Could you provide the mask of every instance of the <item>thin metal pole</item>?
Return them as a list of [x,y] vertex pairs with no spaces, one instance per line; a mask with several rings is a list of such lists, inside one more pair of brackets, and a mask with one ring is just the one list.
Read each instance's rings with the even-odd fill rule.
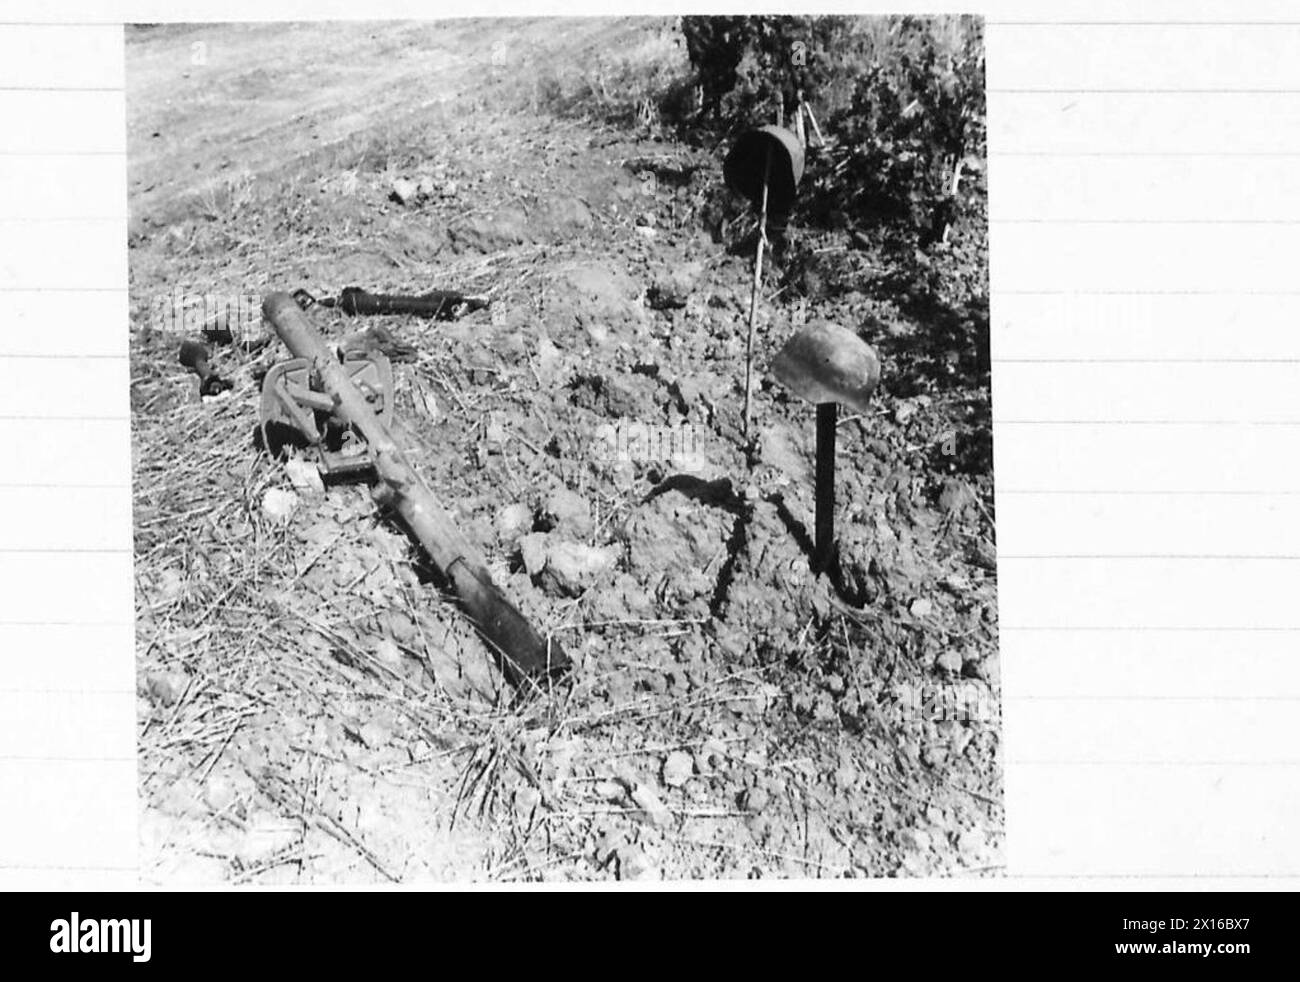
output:
[[746,345],[746,358],[744,392],[743,425],[743,435],[746,445],[750,444],[751,387],[753,343],[759,299],[761,294],[762,268],[764,249],[767,242],[766,232],[768,193],[772,149],[769,143],[766,152],[760,211],[759,236],[757,244]]
[[835,466],[838,405],[833,402],[817,404],[816,410],[815,538],[813,572],[818,573],[829,571],[835,550],[834,520],[835,516]]

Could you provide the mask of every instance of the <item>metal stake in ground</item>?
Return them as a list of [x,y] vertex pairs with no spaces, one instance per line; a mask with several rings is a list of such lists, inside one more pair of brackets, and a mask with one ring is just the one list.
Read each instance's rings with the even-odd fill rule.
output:
[[747,446],[750,439],[750,406],[752,390],[751,380],[753,339],[761,290],[763,256],[767,241],[766,232],[769,182],[771,169],[772,152],[770,144],[766,150],[762,185],[758,240],[756,250],[750,310],[747,329],[743,411],[743,436]]
[[265,299],[262,312],[292,353],[307,362],[323,394],[333,401],[333,413],[353,427],[367,443],[380,481],[375,497],[394,509],[414,534],[440,573],[453,585],[463,609],[493,653],[509,683],[516,686],[561,674],[570,664],[559,643],[541,637],[492,581],[486,565],[426,484],[413,469],[387,427],[376,414],[343,365],[328,347],[290,294],[276,292]]
[[793,203],[796,187],[803,174],[804,152],[795,134],[780,126],[766,126],[743,133],[724,161],[724,177],[729,188],[748,199],[759,214],[759,235],[757,244],[747,337],[744,397],[744,439],[749,443],[753,343],[762,283],[762,262],[766,245],[769,219],[785,222]]
[[815,490],[815,540],[813,567],[815,573],[829,571],[834,556],[835,463],[838,404],[843,403],[863,413],[870,412],[870,398],[880,379],[880,363],[875,351],[854,333],[834,324],[820,323],[806,327],[787,342],[772,363],[772,372],[776,379],[801,398],[817,406]]

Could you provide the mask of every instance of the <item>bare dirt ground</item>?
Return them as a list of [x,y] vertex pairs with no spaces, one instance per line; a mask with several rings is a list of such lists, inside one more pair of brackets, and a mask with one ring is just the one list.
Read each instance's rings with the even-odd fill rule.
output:
[[[877,412],[840,424],[839,493],[843,583],[809,572],[814,412],[766,381],[756,394],[757,460],[741,452],[741,384],[751,265],[705,226],[706,191],[720,182],[721,154],[664,140],[653,126],[610,128],[565,111],[557,92],[575,78],[600,100],[609,59],[685,62],[670,21],[459,22],[428,24],[157,27],[128,31],[133,411],[143,870],[156,883],[990,875],[1000,869],[1003,827],[991,469],[945,453],[955,421],[988,393],[922,385],[899,370],[923,325],[882,318],[861,298],[799,311],[773,291],[758,331],[762,366],[801,317],[823,316],[863,330],[887,364]],[[321,296],[350,285],[410,294],[437,287],[490,294],[493,305],[450,324],[378,317],[418,354],[397,368],[397,415],[423,474],[492,563],[496,579],[532,621],[564,642],[577,665],[570,686],[515,707],[476,635],[430,581],[422,559],[361,486],[295,490],[296,508],[284,519],[263,510],[268,489],[293,490],[284,467],[254,447],[259,371],[284,350],[217,349],[214,364],[235,389],[206,401],[175,358],[180,337],[150,320],[155,297],[175,291],[239,296],[304,286]],[[366,324],[316,308],[314,322],[333,338]],[[425,188],[403,204],[390,197],[398,178]],[[632,435],[623,453],[608,453],[609,434]],[[955,693],[976,711],[938,706]]]

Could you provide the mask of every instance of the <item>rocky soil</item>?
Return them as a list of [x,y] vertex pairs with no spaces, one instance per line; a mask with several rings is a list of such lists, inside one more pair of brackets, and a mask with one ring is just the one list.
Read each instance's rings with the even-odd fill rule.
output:
[[[595,50],[682,61],[670,24],[646,21],[161,28],[129,32],[132,362],[143,867],[155,882],[323,882],[991,875],[1002,865],[1001,744],[987,382],[918,361],[927,327],[863,292],[790,301],[774,268],[757,338],[760,369],[799,323],[820,316],[856,329],[880,350],[886,374],[872,414],[841,418],[838,498],[841,562],[835,578],[810,573],[814,412],[765,378],[755,396],[756,453],[742,452],[741,391],[752,260],[705,217],[721,177],[721,151],[672,143],[652,125],[618,126],[579,116],[553,97],[549,64],[592,65]],[[448,323],[311,311],[329,339],[378,322],[416,351],[396,367],[397,419],[418,468],[491,563],[496,579],[535,624],[562,641],[576,661],[571,683],[519,704],[402,529],[356,484],[329,487],[255,449],[259,374],[284,348],[217,347],[213,364],[235,387],[206,400],[175,357],[181,335],[152,316],[160,294],[250,296],[302,286],[323,297],[351,285],[398,293],[445,287],[491,296],[491,306]],[[233,317],[236,340],[267,330],[254,314]],[[205,44],[207,64],[191,65],[195,42]]]

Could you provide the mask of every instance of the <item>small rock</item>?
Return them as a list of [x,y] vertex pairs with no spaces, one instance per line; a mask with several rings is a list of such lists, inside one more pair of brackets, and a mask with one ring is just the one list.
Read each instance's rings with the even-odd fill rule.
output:
[[554,527],[562,529],[577,538],[584,538],[592,532],[592,517],[589,503],[585,498],[570,489],[561,487],[552,492],[547,498],[544,509],[544,515]]
[[971,581],[964,575],[959,573],[948,576],[942,581],[942,585],[950,592],[956,595],[960,595],[971,589]]
[[623,832],[616,830],[602,832],[595,841],[594,852],[597,865],[603,868],[618,857],[618,851],[627,845],[626,837]]
[[744,794],[742,805],[745,810],[757,813],[765,809],[770,802],[770,795],[766,790],[760,787],[749,788]]
[[582,200],[577,198],[552,195],[543,201],[538,208],[538,217],[541,223],[554,230],[565,229],[582,229],[589,228],[595,223],[590,210]]
[[951,514],[964,512],[974,501],[974,494],[966,482],[954,479],[947,479],[939,495],[939,505],[945,513]]
[[703,265],[699,263],[688,263],[677,267],[669,272],[656,278],[647,292],[647,301],[652,309],[661,310],[682,308],[686,306],[703,271]]
[[486,442],[499,446],[503,446],[508,440],[508,434],[504,426],[498,418],[491,417],[486,424],[484,434]]
[[367,747],[374,749],[384,745],[391,739],[391,732],[387,727],[377,721],[371,720],[360,727],[358,734]]
[[940,745],[929,745],[922,750],[921,758],[924,764],[931,768],[936,768],[941,766],[948,760],[948,750],[946,746]]
[[147,679],[147,690],[155,704],[163,706],[171,706],[180,701],[190,682],[190,676],[184,671],[151,673]]
[[375,658],[382,664],[391,669],[395,669],[402,664],[402,654],[396,643],[391,638],[383,637],[375,643],[373,651]]
[[215,812],[221,812],[233,802],[236,796],[236,790],[232,782],[223,776],[214,776],[209,778],[204,787],[203,796],[205,803]]
[[536,367],[539,380],[544,384],[549,384],[555,382],[560,373],[562,358],[560,350],[548,337],[543,336],[537,341]]
[[609,551],[572,542],[562,541],[547,544],[546,561],[541,580],[555,592],[569,596],[577,596],[595,584],[602,574],[614,564],[614,557]]
[[667,787],[677,788],[683,786],[692,777],[694,766],[693,761],[690,755],[682,751],[674,751],[667,756],[662,767],[662,780]]
[[515,539],[522,533],[531,528],[533,521],[532,511],[526,504],[516,503],[502,507],[497,513],[495,521],[496,528],[502,539],[509,541]]
[[417,628],[409,614],[400,610],[391,610],[380,616],[382,621],[393,641],[398,645],[411,644],[417,636]]
[[932,841],[929,833],[920,829],[905,829],[899,835],[899,839],[905,847],[919,853],[930,851]]
[[364,834],[372,834],[379,831],[385,824],[385,813],[380,800],[374,797],[365,797],[356,802],[356,830]]
[[833,775],[836,786],[841,790],[850,790],[854,788],[858,782],[860,776],[858,770],[850,764],[845,763],[834,771]]
[[660,873],[644,851],[634,846],[625,845],[617,851],[618,867],[618,879],[623,880],[632,880],[651,881],[660,879]]
[[933,611],[933,602],[926,598],[917,598],[911,604],[909,608],[910,613],[915,617],[925,617],[930,615]]
[[672,813],[650,786],[644,783],[637,783],[630,793],[630,798],[641,810],[643,816],[650,824],[661,827],[670,824],[672,820]]
[[390,199],[404,205],[413,202],[419,193],[419,189],[416,183],[404,178],[397,178],[391,183]]
[[514,803],[517,813],[523,817],[531,816],[541,803],[541,793],[532,785],[519,788],[515,794]]
[[269,488],[264,494],[261,505],[263,513],[266,517],[274,521],[287,522],[293,515],[300,499],[291,491],[279,488]]
[[530,533],[520,538],[518,544],[525,569],[529,576],[538,576],[545,567],[547,560],[547,535],[543,533]]
[[286,463],[285,469],[291,483],[296,490],[312,495],[323,494],[325,489],[319,470],[316,466],[305,460],[298,458],[293,458]]
[[583,330],[589,343],[593,346],[598,348],[604,345],[609,339],[609,331],[603,324],[593,321],[584,324]]
[[983,539],[972,541],[967,550],[967,560],[978,567],[991,571],[997,571],[996,548]]
[[985,849],[987,843],[985,835],[977,829],[968,829],[959,835],[957,841],[957,847],[963,853],[968,855],[979,854]]
[[953,674],[957,674],[961,672],[963,664],[963,658],[961,652],[954,649],[947,649],[940,654],[936,660],[936,667],[943,671]]

